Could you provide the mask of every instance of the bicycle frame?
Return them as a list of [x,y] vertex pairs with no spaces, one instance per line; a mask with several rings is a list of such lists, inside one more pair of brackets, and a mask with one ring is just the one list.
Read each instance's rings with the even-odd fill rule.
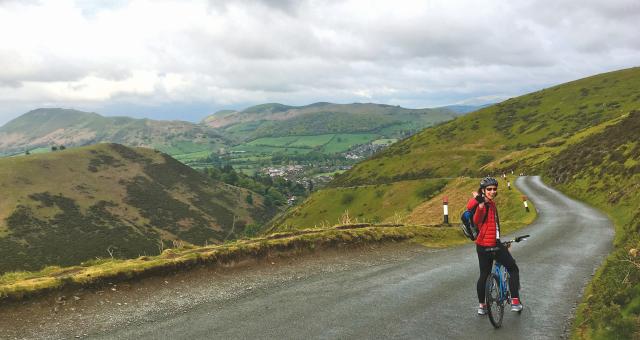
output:
[[[505,304],[511,304],[511,293],[509,287],[509,274],[507,269],[494,258],[491,274],[487,278],[485,285],[485,303],[486,303],[490,321],[495,328],[501,328]],[[501,243],[508,248],[514,242],[519,242],[529,237],[529,235],[525,235],[506,242]],[[499,250],[497,248],[490,251],[493,251]]]
[[510,298],[510,294],[508,282],[509,282],[509,275],[507,269],[500,263],[494,260],[494,264],[492,272],[499,278],[499,302],[502,303],[506,302],[510,304],[511,303]]

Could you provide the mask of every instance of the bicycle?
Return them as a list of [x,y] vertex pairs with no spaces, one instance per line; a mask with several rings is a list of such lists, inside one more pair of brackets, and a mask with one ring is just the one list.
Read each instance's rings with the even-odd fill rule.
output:
[[[505,267],[500,263],[494,260],[494,263],[491,274],[487,277],[486,284],[485,302],[490,321],[495,328],[501,328],[505,305],[507,304],[511,304],[511,294],[509,288],[509,274]],[[523,241],[531,235],[524,235],[502,243],[506,248],[510,247],[511,243]],[[490,251],[494,251],[498,250],[498,246],[494,249],[490,249]]]

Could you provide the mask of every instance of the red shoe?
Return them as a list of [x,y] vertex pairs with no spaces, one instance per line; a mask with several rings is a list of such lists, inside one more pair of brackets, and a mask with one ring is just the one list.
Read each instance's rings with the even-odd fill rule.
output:
[[480,315],[484,315],[488,313],[487,306],[486,304],[481,303],[479,306],[478,310],[478,314]]
[[523,306],[520,301],[519,298],[512,298],[511,305],[511,311],[514,312],[520,312],[523,310]]

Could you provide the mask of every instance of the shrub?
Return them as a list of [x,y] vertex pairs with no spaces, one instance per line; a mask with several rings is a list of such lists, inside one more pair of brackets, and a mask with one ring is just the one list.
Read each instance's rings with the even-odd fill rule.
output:
[[345,192],[342,196],[341,200],[341,204],[344,205],[348,205],[352,203],[355,198],[355,196],[353,193],[349,192]]

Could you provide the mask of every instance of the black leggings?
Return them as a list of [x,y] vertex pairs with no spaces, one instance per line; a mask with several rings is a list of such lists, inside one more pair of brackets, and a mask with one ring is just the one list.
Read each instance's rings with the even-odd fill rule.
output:
[[508,250],[503,245],[499,245],[499,250],[492,252],[488,252],[484,249],[488,248],[476,245],[479,263],[480,272],[480,276],[477,283],[477,291],[479,302],[484,304],[485,300],[485,284],[487,278],[491,272],[494,257],[499,262],[506,267],[510,275],[509,286],[512,298],[519,298],[519,291],[520,283],[518,266]]

